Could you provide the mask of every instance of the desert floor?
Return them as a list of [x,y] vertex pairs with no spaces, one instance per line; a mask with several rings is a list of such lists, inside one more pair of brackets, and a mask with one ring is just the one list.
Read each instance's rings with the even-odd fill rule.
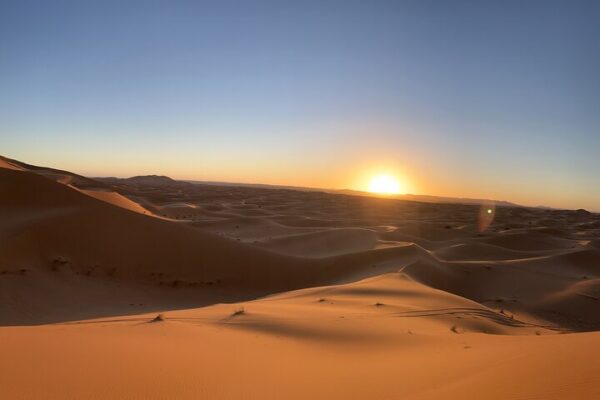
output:
[[272,188],[204,185],[173,181],[163,177],[89,179],[64,171],[40,168],[0,157],[0,399],[576,399],[599,399],[600,391],[600,215],[586,212],[527,208],[424,203],[391,199]]

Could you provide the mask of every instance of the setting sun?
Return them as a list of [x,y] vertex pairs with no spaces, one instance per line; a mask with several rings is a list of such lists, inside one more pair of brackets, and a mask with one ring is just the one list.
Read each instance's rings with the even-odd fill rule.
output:
[[370,182],[368,191],[373,193],[384,194],[401,194],[401,186],[398,180],[393,177],[389,175],[378,175],[373,178]]

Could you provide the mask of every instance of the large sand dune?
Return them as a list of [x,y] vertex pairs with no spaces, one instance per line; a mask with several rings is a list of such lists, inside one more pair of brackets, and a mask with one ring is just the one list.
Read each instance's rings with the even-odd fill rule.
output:
[[600,269],[600,216],[584,212],[497,206],[483,231],[479,205],[437,204],[282,189],[191,184],[160,177],[97,180],[1,158],[0,171],[0,397],[14,399],[146,398],[275,399],[596,399],[600,397]]

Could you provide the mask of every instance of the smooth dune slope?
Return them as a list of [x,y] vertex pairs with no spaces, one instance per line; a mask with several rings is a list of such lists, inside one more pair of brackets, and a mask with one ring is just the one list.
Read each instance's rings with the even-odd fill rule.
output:
[[307,399],[365,399],[457,399],[471,398],[494,399],[596,399],[600,394],[600,365],[593,360],[599,355],[600,336],[596,333],[556,334],[551,330],[520,323],[465,299],[425,287],[396,273],[353,284],[302,290],[243,304],[243,313],[239,305],[220,305],[194,310],[184,310],[165,313],[161,322],[152,322],[155,314],[34,327],[8,327],[0,329],[0,348],[4,357],[0,365],[0,383],[7,396],[20,399],[57,398],[238,399]]

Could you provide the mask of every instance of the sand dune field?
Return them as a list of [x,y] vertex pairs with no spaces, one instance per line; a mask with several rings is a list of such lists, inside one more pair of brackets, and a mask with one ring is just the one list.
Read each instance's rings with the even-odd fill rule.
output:
[[85,177],[0,157],[0,399],[514,399],[599,399],[600,391],[600,215],[581,210],[558,210],[505,206],[415,202],[397,199],[260,187],[195,184],[155,176],[126,179]]

